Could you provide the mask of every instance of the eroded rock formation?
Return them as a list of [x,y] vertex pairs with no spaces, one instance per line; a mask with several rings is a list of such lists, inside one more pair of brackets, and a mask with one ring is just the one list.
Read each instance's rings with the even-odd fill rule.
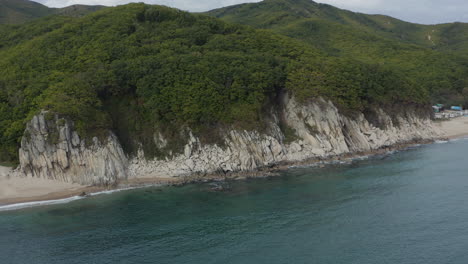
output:
[[[128,161],[116,136],[110,132],[108,138],[103,141],[94,138],[88,143],[80,137],[73,128],[73,123],[55,116],[48,121],[44,112],[34,117],[28,124],[21,144],[19,173],[32,177],[39,177],[91,185],[112,185],[122,179],[144,177],[173,177],[194,174],[235,172],[240,171],[250,171],[284,161],[299,161],[311,158],[324,157],[353,152],[369,151],[396,144],[421,139],[432,139],[438,137],[439,133],[429,118],[410,112],[391,117],[381,109],[375,110],[380,126],[376,127],[369,122],[362,113],[349,117],[342,115],[332,103],[321,99],[309,104],[299,104],[293,97],[283,96],[281,111],[273,115],[269,130],[265,132],[231,130],[224,135],[224,145],[204,145],[191,132],[183,153],[160,159],[147,160],[142,150]],[[281,119],[295,134],[293,139],[288,140],[280,127]],[[154,135],[155,146],[164,145],[166,141],[162,134]]]
[[429,118],[420,117],[416,113],[410,112],[396,116],[397,125],[390,116],[381,109],[376,110],[380,122],[383,128],[374,127],[361,113],[352,118],[341,115],[338,110],[333,104],[322,99],[306,105],[300,104],[293,98],[284,95],[282,103],[284,106],[282,115],[288,126],[295,131],[297,139],[292,142],[286,142],[285,137],[279,125],[279,116],[274,119],[267,134],[263,134],[253,131],[239,131],[233,130],[225,135],[225,146],[209,145],[202,145],[199,139],[190,134],[189,142],[185,147],[184,153],[170,159],[162,160],[145,160],[141,154],[132,160],[129,168],[130,174],[134,177],[162,177],[186,175],[198,173],[249,171],[284,161],[300,161],[312,158],[321,158],[353,152],[361,152],[374,150],[399,143],[404,143],[416,140],[431,139],[438,137],[440,133]]
[[116,137],[110,131],[107,138],[102,142],[95,137],[89,142],[81,138],[73,128],[73,123],[57,116],[44,112],[35,116],[27,125],[21,144],[19,152],[20,163],[19,172],[26,176],[44,178],[87,185],[106,185],[113,184],[119,179],[127,178],[127,173],[128,161]]

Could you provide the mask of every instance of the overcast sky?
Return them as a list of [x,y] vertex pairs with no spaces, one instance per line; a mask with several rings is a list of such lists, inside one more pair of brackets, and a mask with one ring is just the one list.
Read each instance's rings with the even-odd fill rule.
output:
[[[468,0],[367,0],[318,0],[315,2],[326,3],[342,8],[354,11],[373,14],[383,14],[392,16],[407,21],[428,24],[451,22],[459,21],[460,22],[468,22]],[[190,11],[206,11],[212,9],[241,3],[252,2],[260,2],[255,0],[133,0],[135,1],[127,0],[34,0],[51,7],[62,7],[74,4],[103,5],[107,6],[124,4],[130,2],[145,2],[151,4],[160,4]]]

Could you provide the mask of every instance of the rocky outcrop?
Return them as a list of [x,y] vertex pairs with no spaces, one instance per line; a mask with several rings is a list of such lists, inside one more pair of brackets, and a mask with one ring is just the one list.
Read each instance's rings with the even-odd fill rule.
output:
[[73,123],[65,119],[59,118],[58,116],[43,112],[35,117],[28,123],[21,144],[19,152],[20,166],[18,170],[21,174],[30,177],[35,177],[77,183],[85,185],[108,185],[116,183],[120,179],[127,179],[127,173],[128,161],[116,137],[110,131],[106,140],[102,142],[95,137],[89,142],[81,138],[73,128]]
[[[309,104],[299,104],[293,97],[283,96],[283,111],[274,117],[268,133],[263,134],[253,131],[239,131],[233,130],[225,135],[225,146],[211,145],[202,145],[199,140],[191,134],[183,154],[164,160],[145,160],[142,153],[131,161],[129,169],[131,177],[162,177],[187,175],[196,173],[200,174],[218,172],[224,173],[231,172],[256,170],[260,167],[267,167],[283,161],[300,161],[313,158],[321,158],[353,152],[361,152],[370,151],[400,143],[423,139],[437,138],[440,134],[429,118],[420,117],[415,113],[410,112],[399,115],[393,119],[381,109],[376,109],[379,120],[383,128],[374,127],[361,113],[352,118],[341,115],[338,110],[331,102],[321,99]],[[294,131],[297,139],[292,142],[287,142],[279,124],[280,117],[286,122],[288,127]]]
[[[27,126],[20,150],[20,172],[24,175],[84,184],[103,185],[113,184],[122,179],[133,178],[142,178],[175,177],[196,174],[226,173],[230,172],[251,171],[285,161],[300,161],[312,158],[324,158],[345,153],[370,151],[400,143],[423,139],[430,139],[438,137],[439,133],[428,117],[423,117],[412,112],[400,114],[393,118],[381,109],[374,110],[378,119],[379,127],[372,125],[362,113],[351,117],[343,116],[332,103],[322,99],[306,104],[299,104],[293,97],[283,96],[281,103],[283,107],[273,114],[269,130],[265,132],[231,130],[224,135],[224,145],[205,145],[190,132],[183,153],[160,159],[147,160],[142,150],[128,161],[116,137],[110,132],[107,140],[101,143],[96,137],[88,144],[80,138],[73,128],[73,123],[55,116],[47,122],[45,113],[35,116]],[[162,148],[167,144],[167,140],[159,133],[154,136],[155,146]],[[294,135],[285,135],[284,128],[285,124]]]

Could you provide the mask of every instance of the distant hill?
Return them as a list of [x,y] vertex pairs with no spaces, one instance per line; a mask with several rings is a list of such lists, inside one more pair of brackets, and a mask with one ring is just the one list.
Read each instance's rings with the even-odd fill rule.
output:
[[49,8],[41,4],[35,2],[24,0],[0,0],[0,23],[5,24],[15,24],[22,23],[29,20],[40,17],[46,16],[52,13],[52,9]]
[[266,0],[262,2],[237,5],[209,11],[208,14],[228,22],[248,25],[257,28],[270,30],[300,40],[321,50],[330,56],[352,58],[366,63],[392,66],[418,79],[424,86],[428,88],[434,102],[442,101],[447,103],[468,104],[467,98],[461,96],[462,91],[468,86],[467,72],[468,58],[468,24],[462,23],[456,23],[436,25],[424,25],[405,22],[391,17],[380,15],[370,15],[343,10],[329,5],[316,3],[310,0]]
[[63,7],[65,8],[54,9],[54,13],[57,14],[71,16],[76,17],[83,16],[92,12],[95,12],[105,7],[103,6],[97,6],[77,5],[71,5],[73,6]]
[[69,16],[81,16],[98,10],[104,7],[102,6],[95,6],[75,5],[63,8],[50,8],[41,4],[32,1],[24,0],[0,0],[0,24],[19,24],[38,18],[46,16],[55,14],[59,14]]
[[328,33],[339,31],[345,26],[352,27],[348,35],[355,34],[357,30],[361,33],[368,33],[397,41],[446,50],[448,49],[468,51],[468,27],[467,23],[454,23],[435,25],[424,25],[406,22],[398,19],[383,15],[370,15],[348,11],[325,4],[316,3],[310,0],[266,0],[259,3],[243,4],[212,10],[208,14],[230,22],[250,25],[258,28],[271,29],[296,37],[300,34],[304,35],[318,31],[325,27]]

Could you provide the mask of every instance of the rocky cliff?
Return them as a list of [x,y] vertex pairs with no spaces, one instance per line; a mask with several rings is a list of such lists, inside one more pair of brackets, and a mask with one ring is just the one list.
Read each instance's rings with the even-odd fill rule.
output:
[[[191,135],[183,154],[164,160],[145,160],[142,154],[132,160],[129,169],[129,174],[133,177],[162,177],[186,175],[198,173],[249,171],[268,166],[284,161],[300,161],[313,158],[321,158],[353,152],[359,152],[370,151],[400,143],[404,143],[416,140],[432,139],[440,136],[440,132],[432,123],[429,116],[423,117],[411,111],[392,117],[381,109],[375,109],[379,127],[372,125],[362,113],[352,117],[347,117],[339,113],[338,109],[330,102],[320,99],[306,105],[300,104],[292,97],[284,96],[281,103],[284,107],[280,113],[273,115],[273,119],[268,132],[263,134],[253,131],[239,131],[233,130],[225,135],[225,146],[209,145],[202,145],[199,139]],[[289,143],[280,126],[281,117],[295,136],[295,140]]]
[[[342,115],[331,102],[320,99],[307,104],[300,104],[292,97],[285,95],[281,100],[282,108],[272,115],[272,120],[268,130],[264,132],[231,130],[225,133],[223,146],[202,144],[199,139],[190,133],[183,153],[160,159],[147,160],[141,149],[137,156],[128,160],[116,137],[110,131],[107,141],[101,142],[95,137],[90,144],[81,139],[73,128],[73,123],[55,116],[52,120],[46,121],[45,113],[35,116],[27,126],[21,145],[19,170],[23,175],[53,179],[90,185],[103,185],[112,184],[127,178],[175,177],[193,174],[220,173],[243,171],[250,171],[284,161],[299,161],[311,158],[321,158],[353,152],[369,151],[396,144],[421,139],[431,139],[439,136],[439,132],[433,125],[430,119],[410,111],[392,117],[381,109],[375,109],[374,126],[362,113],[349,117]],[[154,137],[158,144],[166,140],[161,135]],[[292,135],[285,136],[284,125]]]
[[81,138],[74,129],[73,122],[60,118],[56,115],[52,115],[45,112],[35,116],[28,124],[21,142],[21,147],[19,151],[20,166],[17,172],[26,176],[44,178],[87,185],[107,185],[116,183],[119,179],[123,179],[127,178],[127,173],[128,161],[116,137],[110,131],[107,138],[102,142],[95,137],[89,142]]

